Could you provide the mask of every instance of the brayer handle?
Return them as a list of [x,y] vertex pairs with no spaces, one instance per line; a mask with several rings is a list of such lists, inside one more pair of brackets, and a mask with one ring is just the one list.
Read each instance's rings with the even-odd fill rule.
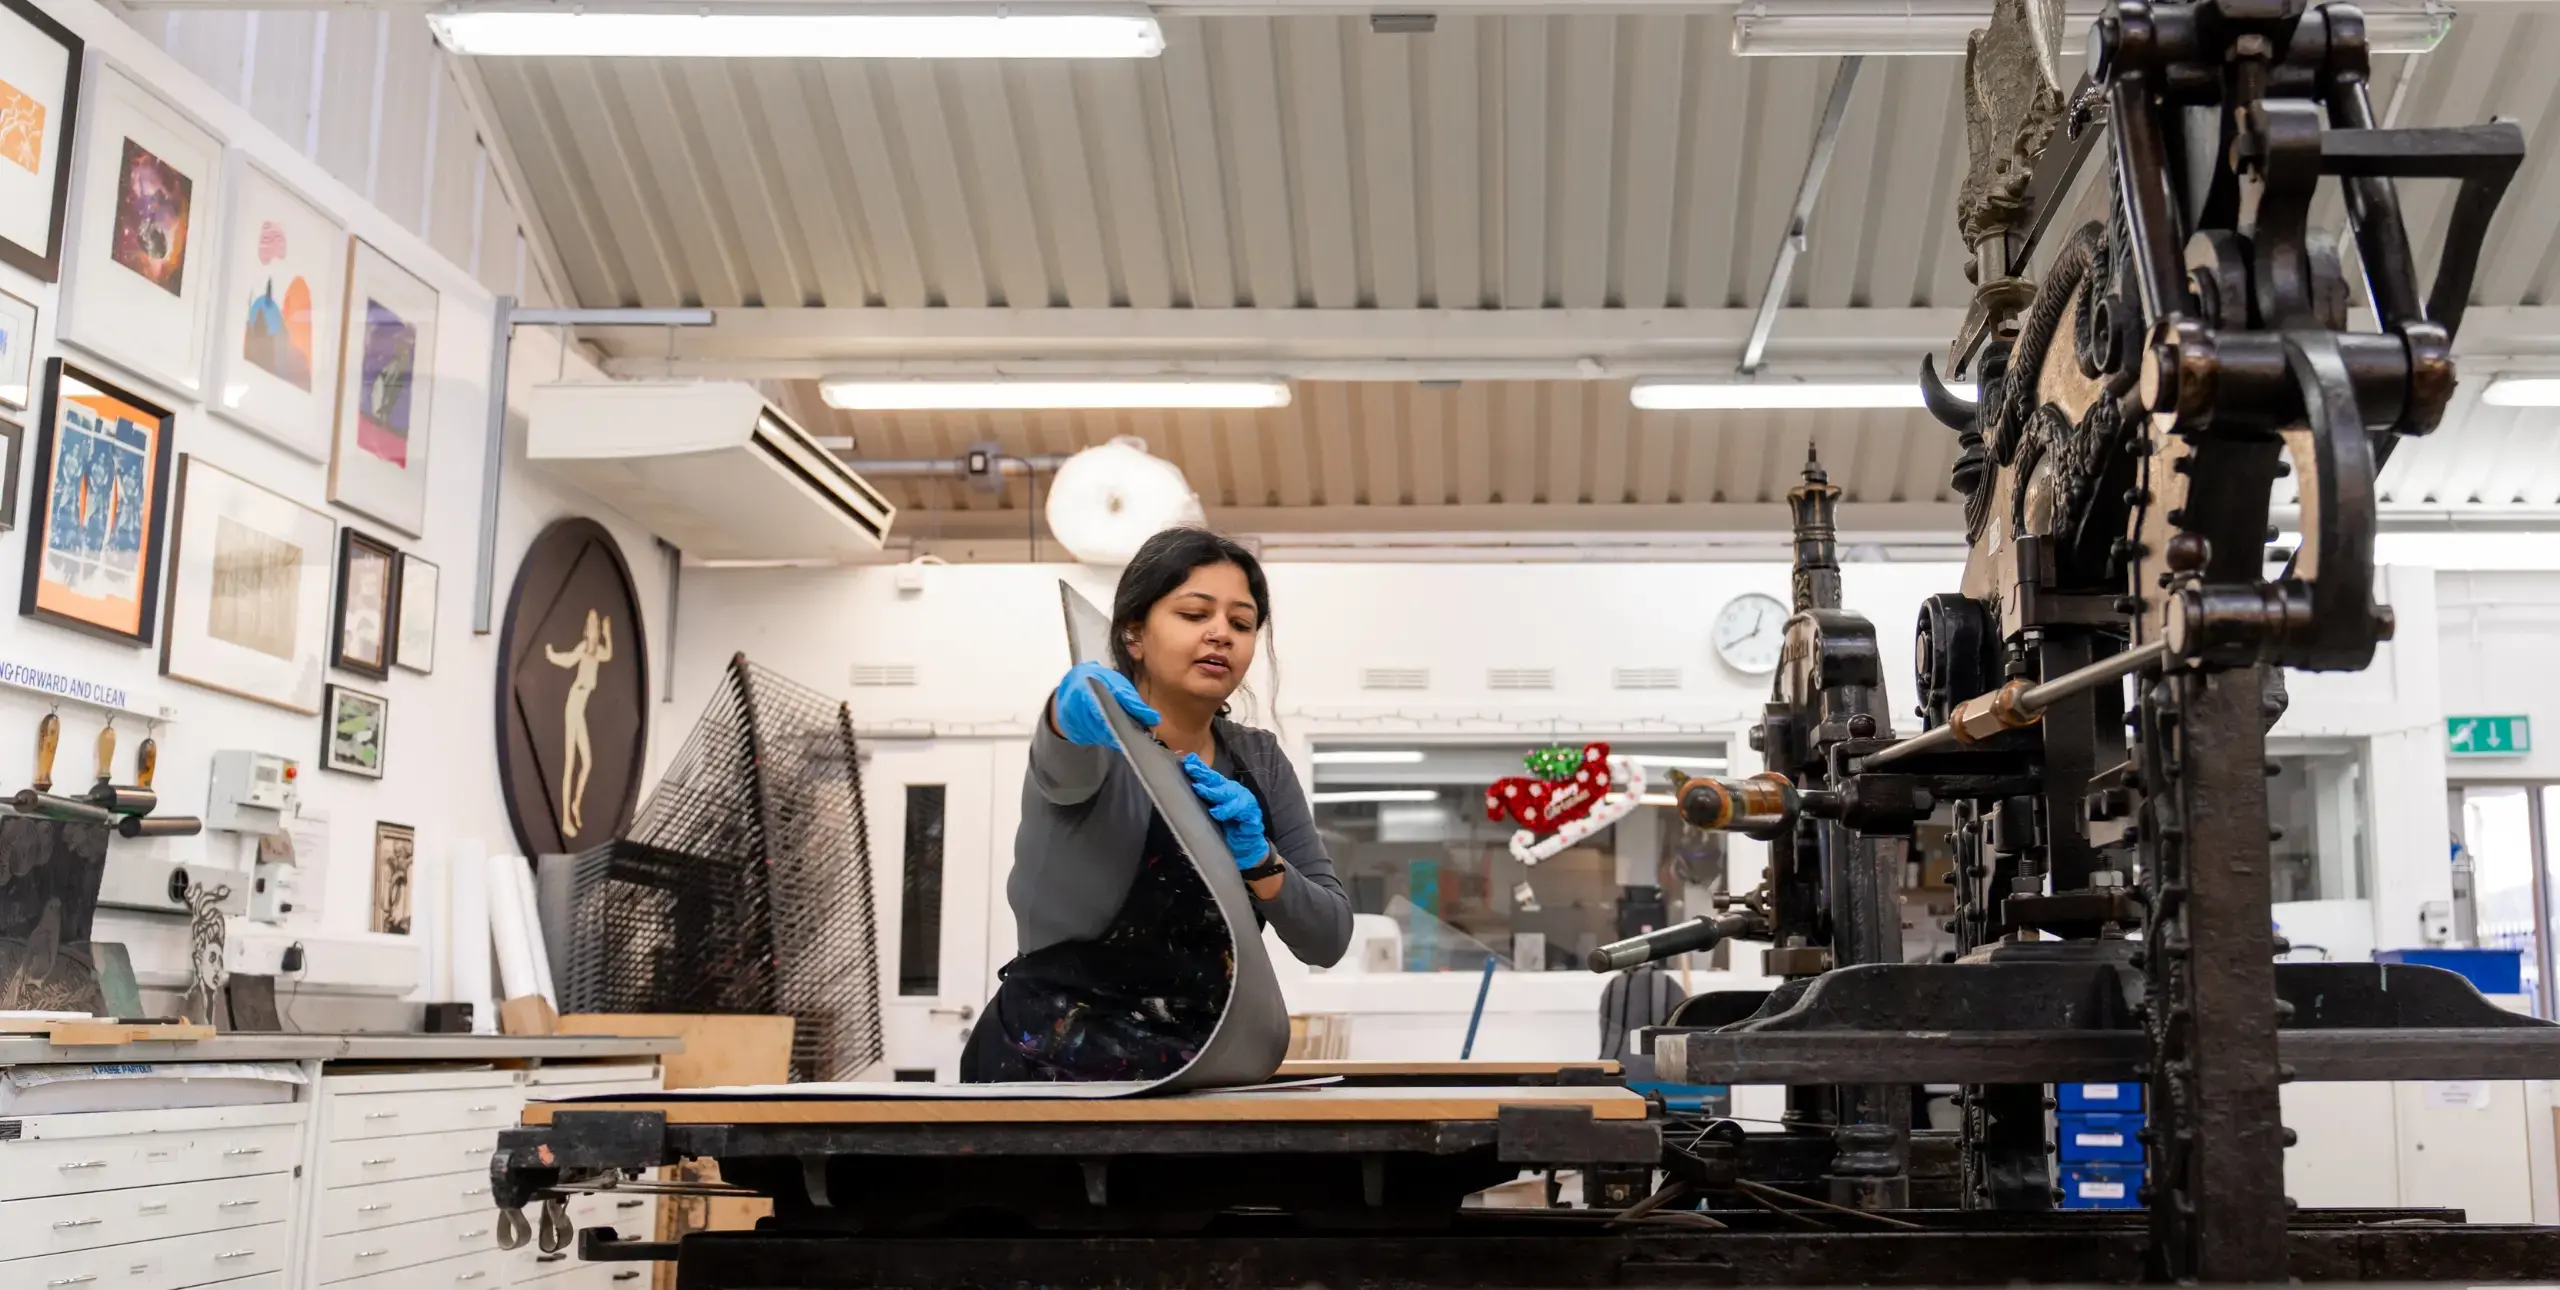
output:
[[1739,932],[1748,920],[1745,914],[1733,913],[1716,916],[1704,916],[1596,948],[1587,958],[1591,971],[1606,973],[1635,967],[1677,954],[1707,949]]

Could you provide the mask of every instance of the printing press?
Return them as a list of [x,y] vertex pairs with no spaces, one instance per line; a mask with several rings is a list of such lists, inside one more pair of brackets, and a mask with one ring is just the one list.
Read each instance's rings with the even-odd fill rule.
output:
[[[1789,1089],[1781,1126],[1670,1112],[1605,1067],[1288,1071],[1264,1087],[1063,1100],[671,1095],[638,1103],[536,1105],[496,1155],[492,1185],[511,1236],[596,1259],[673,1260],[679,1290],[938,1285],[1507,1286],[2526,1280],[2560,1271],[2560,1230],[2465,1223],[2457,1212],[2296,1210],[2284,1196],[2283,1082],[2560,1078],[2560,1027],[2497,1009],[2459,976],[2427,967],[2281,962],[2270,909],[2266,731],[2286,705],[2283,670],[2360,670],[2394,627],[2374,597],[2375,477],[2401,438],[2433,430],[2454,390],[2453,348],[2486,229],[2524,152],[2516,126],[2378,127],[2362,19],[2353,7],[2280,0],[2113,4],[2089,30],[2085,76],[2066,88],[2054,71],[2061,5],[2002,0],[1965,70],[1972,159],[1957,211],[1978,293],[1961,333],[1918,373],[1930,410],[1960,438],[1969,556],[1962,585],[1930,600],[1918,624],[1917,729],[1886,711],[1876,625],[1842,603],[1830,485],[1816,462],[1795,492],[1794,610],[1772,699],[1753,737],[1765,774],[1676,784],[1684,820],[1770,841],[1768,879],[1707,916],[1600,950],[1594,968],[1618,970],[1733,939],[1766,943],[1777,990],[1702,994],[1645,1037],[1661,1079]],[[2054,1088],[2082,1081],[2141,1085],[2149,1172],[2132,1210],[2058,1211],[2049,1141]],[[690,1234],[674,1243],[566,1224],[568,1193],[678,1186],[773,1200],[757,1231]],[[1952,962],[1905,964],[1896,890],[1916,825],[1953,821],[1958,895]],[[2431,278],[2414,263],[2396,185],[2424,179],[2460,186]],[[1466,1202],[1489,1187],[1568,1174],[1577,1202],[1501,1209]],[[1960,1129],[1914,1131],[1914,1086],[1958,1086]],[[716,1159],[718,1185],[651,1182],[657,1166]],[[2346,242],[2314,222],[2324,178],[2345,201]],[[2299,507],[2299,546],[2274,549],[2278,489]],[[2372,321],[2350,327],[2351,273]]]

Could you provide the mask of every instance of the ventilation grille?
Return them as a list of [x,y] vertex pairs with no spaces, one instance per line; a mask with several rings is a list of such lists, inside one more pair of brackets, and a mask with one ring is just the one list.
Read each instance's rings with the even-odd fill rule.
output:
[[1487,670],[1487,688],[1497,691],[1551,691],[1557,686],[1554,668],[1495,668]]
[[1681,670],[1675,667],[1616,667],[1612,672],[1614,688],[1625,691],[1676,690],[1682,686]]
[[1361,689],[1377,691],[1418,691],[1429,688],[1429,671],[1424,668],[1387,668],[1364,668],[1361,673]]
[[913,687],[919,684],[918,667],[912,663],[889,663],[873,664],[857,663],[852,666],[852,683],[857,687]]

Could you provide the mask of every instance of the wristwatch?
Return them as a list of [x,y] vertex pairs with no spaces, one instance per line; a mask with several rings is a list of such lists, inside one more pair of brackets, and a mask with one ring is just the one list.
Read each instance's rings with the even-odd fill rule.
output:
[[1241,871],[1241,877],[1249,884],[1281,874],[1287,870],[1281,858],[1275,850],[1261,863],[1251,868]]

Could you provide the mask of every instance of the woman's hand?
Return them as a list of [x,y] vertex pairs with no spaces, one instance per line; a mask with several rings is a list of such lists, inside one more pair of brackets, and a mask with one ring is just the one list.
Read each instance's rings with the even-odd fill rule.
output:
[[1090,683],[1099,679],[1123,712],[1144,727],[1151,728],[1161,723],[1161,715],[1141,699],[1132,681],[1114,668],[1098,663],[1077,664],[1065,676],[1054,693],[1052,709],[1053,725],[1058,734],[1073,744],[1094,747],[1114,747],[1119,746]]
[[1196,795],[1207,805],[1210,817],[1219,824],[1240,871],[1255,868],[1270,852],[1262,809],[1257,799],[1246,786],[1217,772],[1195,754],[1186,754],[1181,762]]

